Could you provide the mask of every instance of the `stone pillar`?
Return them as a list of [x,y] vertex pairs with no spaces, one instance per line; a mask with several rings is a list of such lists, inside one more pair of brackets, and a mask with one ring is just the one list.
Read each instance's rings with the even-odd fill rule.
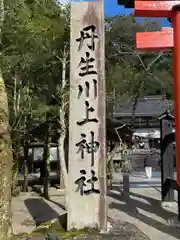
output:
[[95,228],[106,231],[107,222],[106,185],[106,132],[105,93],[104,58],[104,3],[100,0],[93,1],[77,2],[71,2],[71,20],[70,53],[70,101],[69,124],[69,150],[68,189],[68,230],[73,228],[82,229],[86,227]]

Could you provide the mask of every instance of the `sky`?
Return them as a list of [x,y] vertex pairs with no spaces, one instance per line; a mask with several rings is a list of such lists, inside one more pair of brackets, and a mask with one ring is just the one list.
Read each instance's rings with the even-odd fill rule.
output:
[[[124,15],[130,14],[133,13],[133,9],[127,9],[122,6],[121,6],[117,4],[117,0],[104,0],[105,9],[105,13],[107,16]],[[157,21],[163,26],[170,26],[169,21],[168,23],[167,19],[161,18],[156,18]],[[67,3],[71,1],[72,0],[59,0],[62,4]],[[73,0],[76,1],[87,1],[85,0]]]

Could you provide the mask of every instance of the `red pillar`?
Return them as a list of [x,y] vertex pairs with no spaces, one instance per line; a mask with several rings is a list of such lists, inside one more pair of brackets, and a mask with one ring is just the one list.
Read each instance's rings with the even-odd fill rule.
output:
[[175,7],[174,7],[172,11],[172,18],[174,34],[174,43],[173,54],[173,58],[174,64],[173,62],[174,68],[174,95],[175,119],[176,139],[176,159],[177,179],[177,183],[179,187],[180,185],[180,5]]

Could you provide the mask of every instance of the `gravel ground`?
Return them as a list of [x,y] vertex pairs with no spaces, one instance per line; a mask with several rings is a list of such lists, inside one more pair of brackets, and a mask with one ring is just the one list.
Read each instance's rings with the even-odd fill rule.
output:
[[[150,240],[149,238],[134,225],[130,223],[126,222],[118,221],[115,219],[110,219],[110,222],[112,226],[111,230],[106,234],[89,234],[72,238],[72,239],[77,240]],[[56,238],[55,234],[52,234],[50,238],[47,240],[63,240],[68,239],[70,238],[62,237]],[[27,239],[29,240],[42,240],[46,239],[45,236],[40,236],[42,237],[33,237]]]

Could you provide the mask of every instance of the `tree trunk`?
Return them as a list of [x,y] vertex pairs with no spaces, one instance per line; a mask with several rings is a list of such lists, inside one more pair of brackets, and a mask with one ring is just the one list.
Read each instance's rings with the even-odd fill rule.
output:
[[20,111],[20,107],[21,95],[21,88],[22,80],[20,79],[19,83],[19,87],[17,92],[16,103],[16,111],[18,115]]
[[9,131],[9,123],[8,108],[7,95],[2,74],[1,72],[0,75],[0,217],[0,240],[9,239],[11,235],[12,231],[11,222],[11,199],[12,199],[11,195],[12,173],[12,166],[13,162],[12,153],[11,141]]
[[15,196],[17,195],[18,180],[19,176],[19,167],[20,151],[20,140],[19,137],[15,144],[15,145],[14,149],[15,148],[13,160],[12,175],[12,188],[11,186],[12,191],[12,195]]
[[[58,140],[58,148],[60,163],[60,180],[62,181],[63,178],[63,182],[65,190],[66,191],[68,187],[68,176],[66,164],[65,151],[64,145],[66,134],[64,128],[65,130],[65,125],[63,117],[64,112],[61,109],[60,112],[60,124],[62,129],[61,134]],[[66,198],[66,202],[65,204],[67,207],[67,195],[65,191]],[[61,185],[62,187],[62,183],[60,183]]]
[[106,157],[107,159],[107,188],[110,189],[112,188],[112,182],[114,170],[114,166],[113,161],[115,154],[117,150],[116,147],[112,150],[113,151],[108,152]]
[[14,89],[13,94],[13,107],[15,118],[17,115],[17,105],[16,107],[17,103],[17,79],[15,74],[14,79],[14,87],[13,91]]
[[49,124],[48,124],[46,132],[44,147],[44,155],[43,153],[44,160],[43,158],[44,162],[45,171],[44,174],[45,172],[44,181],[44,198],[48,200],[49,200],[49,182],[50,166],[50,146],[51,142],[50,131]]
[[[65,109],[64,107],[66,103],[65,104],[64,90],[65,92],[66,82],[66,74],[67,60],[66,47],[64,47],[63,58],[61,61],[62,63],[62,79],[61,90],[62,94],[61,103],[59,109],[59,118],[61,131],[60,136],[58,140],[58,148],[60,163],[60,180],[61,182],[63,177],[63,183],[65,190],[65,208],[67,207],[67,203],[68,199],[66,192],[66,191],[68,187],[68,175],[66,163],[65,152],[65,148],[64,144],[65,144],[66,133],[65,114]],[[60,183],[61,185],[62,187],[62,183]]]
[[[28,159],[29,161],[29,156],[28,149],[29,151],[28,140],[27,130],[28,131],[29,116],[27,116],[27,112],[24,120],[24,128],[25,132],[24,139],[25,137],[24,142],[24,179],[23,190],[24,192],[28,192],[28,180],[29,168],[28,166],[29,164]],[[29,97],[29,88],[27,88],[27,95],[25,95]],[[27,98],[27,102],[29,99],[30,98]]]
[[[1,69],[0,70],[0,240],[4,240],[5,239],[7,240],[11,238],[12,232],[12,225],[11,221],[12,217],[11,212],[11,202],[12,198],[11,195],[12,173],[12,166],[13,162],[12,151],[11,140],[9,130],[9,119],[8,104],[7,95],[5,87]],[[0,2],[0,43],[1,45],[2,35],[2,27],[4,19],[4,1],[2,0]]]
[[28,192],[28,144],[27,140],[25,140],[24,147],[24,175],[23,190],[24,192]]
[[[13,134],[15,140],[13,144],[14,153],[13,162],[12,179],[12,194],[14,197],[17,193],[18,179],[19,175],[18,177],[20,154],[20,145],[21,147],[20,139],[18,135],[19,134],[18,130],[15,130]],[[17,87],[19,81],[21,85],[21,82],[23,82],[19,80],[18,75],[19,74],[15,73],[13,78],[14,82],[13,95],[13,109],[15,122],[16,122],[19,116],[20,110],[20,101],[21,95],[20,88]],[[13,142],[13,138],[12,136],[12,140]]]

